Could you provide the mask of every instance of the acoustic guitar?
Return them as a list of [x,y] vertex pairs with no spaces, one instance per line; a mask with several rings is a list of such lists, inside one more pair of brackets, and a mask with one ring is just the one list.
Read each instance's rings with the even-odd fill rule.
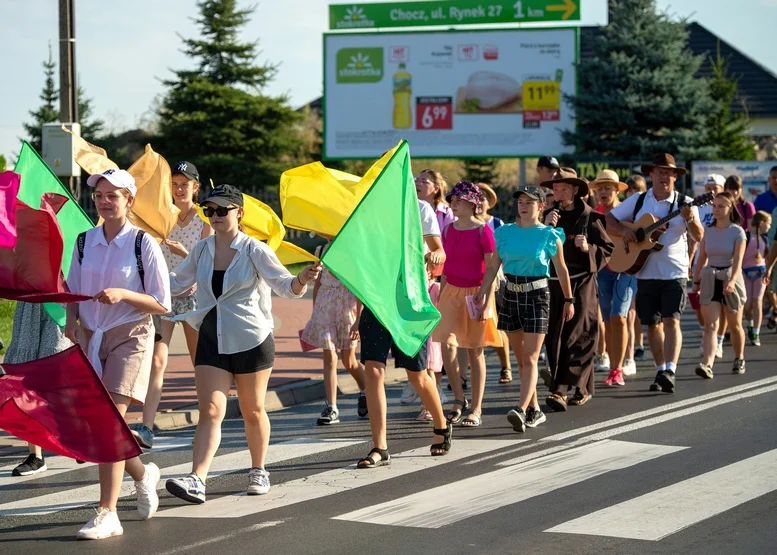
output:
[[[625,243],[619,234],[608,229],[607,233],[616,245],[609,261],[609,268],[614,272],[630,274],[635,274],[644,267],[649,257],[653,252],[662,250],[665,246],[658,242],[665,230],[664,226],[672,219],[680,214],[680,208],[659,219],[652,214],[644,214],[635,223],[621,222],[623,226],[634,231],[637,239],[636,243]],[[713,193],[706,193],[692,200],[691,206],[700,206],[710,203],[714,197]]]

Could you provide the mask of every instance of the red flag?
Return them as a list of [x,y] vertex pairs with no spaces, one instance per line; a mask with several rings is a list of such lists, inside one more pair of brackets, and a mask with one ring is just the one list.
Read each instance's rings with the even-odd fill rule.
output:
[[55,215],[69,199],[65,196],[53,193],[42,194],[40,210],[35,210],[16,198],[16,222],[17,240],[15,248],[0,248],[0,298],[36,303],[48,302],[65,303],[89,300],[89,296],[72,294],[67,287],[61,269],[64,245],[62,233]]
[[0,173],[0,248],[13,248],[16,244],[17,240],[15,200],[19,190],[21,175],[8,171]]
[[15,436],[48,450],[74,459],[98,463],[110,463],[137,457],[142,451],[104,386],[79,346],[75,346],[52,356],[21,364],[2,364],[5,376],[0,375],[0,427]]

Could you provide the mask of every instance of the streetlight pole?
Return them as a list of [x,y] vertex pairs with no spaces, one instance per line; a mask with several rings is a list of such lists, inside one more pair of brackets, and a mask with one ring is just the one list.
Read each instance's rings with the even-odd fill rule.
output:
[[[59,88],[60,92],[60,121],[66,123],[77,123],[79,119],[78,109],[77,86],[75,59],[75,19],[74,0],[59,0],[59,38],[60,72]],[[67,186],[76,200],[80,200],[80,180],[72,177],[67,178]]]

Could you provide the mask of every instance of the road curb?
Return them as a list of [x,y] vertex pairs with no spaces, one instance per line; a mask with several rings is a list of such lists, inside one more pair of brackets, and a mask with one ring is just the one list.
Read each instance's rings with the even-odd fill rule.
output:
[[[303,403],[325,399],[325,391],[323,379],[309,379],[281,386],[267,391],[265,402],[265,408],[268,413],[282,410]],[[168,431],[195,425],[199,422],[199,410],[196,404],[182,409],[157,414],[154,427],[155,431]],[[338,375],[338,394],[343,395],[355,394],[359,392],[358,386],[349,374]],[[396,369],[391,362],[386,366],[385,384],[391,385],[407,381],[405,369]],[[237,396],[230,396],[227,403],[226,418],[231,419],[237,418],[241,415]]]

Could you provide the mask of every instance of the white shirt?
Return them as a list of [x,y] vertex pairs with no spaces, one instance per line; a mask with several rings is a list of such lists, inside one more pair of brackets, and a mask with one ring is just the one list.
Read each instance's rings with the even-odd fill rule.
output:
[[[713,208],[711,204],[707,204],[698,208],[699,218],[700,222],[704,228],[708,227],[712,222],[714,218],[713,212]],[[698,260],[700,250],[700,246],[697,245],[694,256],[694,268]]]
[[[687,232],[687,225],[684,219],[679,215],[668,222],[668,227],[659,242],[665,246],[661,251],[651,253],[645,265],[635,276],[639,279],[670,280],[687,278],[689,271],[689,262]],[[659,201],[655,199],[652,188],[645,194],[643,206],[633,219],[637,220],[643,215],[649,213],[660,219],[668,214],[673,204],[675,210],[679,208],[676,201],[678,194],[675,190],[667,199]],[[620,221],[631,221],[637,201],[640,195],[634,194],[610,212],[613,217]],[[695,217],[699,218],[699,212],[696,207],[692,207],[692,211]]]
[[272,249],[260,241],[240,232],[229,246],[237,251],[225,273],[222,295],[216,300],[212,288],[216,236],[212,235],[198,243],[181,264],[170,273],[171,290],[174,295],[180,295],[196,283],[197,310],[174,317],[176,321],[185,320],[195,329],[199,329],[206,315],[215,305],[217,313],[218,350],[220,354],[233,354],[250,350],[263,342],[272,332],[274,326],[272,314],[271,289],[280,296],[288,298],[299,298],[305,293],[306,287],[297,295],[292,291],[292,284],[295,279],[281,263]]
[[435,211],[429,203],[419,199],[418,201],[424,238],[425,237],[430,236],[441,236],[439,225]]
[[[116,237],[108,245],[102,225],[88,231],[85,238],[83,260],[79,265],[77,244],[74,248],[67,284],[71,292],[92,296],[107,288],[120,288],[150,295],[166,310],[171,310],[171,297],[168,279],[168,269],[160,246],[146,233],[141,244],[141,254],[145,278],[145,287],[141,284],[135,252],[135,239],[139,229],[127,221]],[[79,303],[79,318],[83,326],[93,332],[87,351],[87,355],[98,374],[102,376],[102,368],[99,358],[99,351],[104,333],[117,326],[142,320],[147,317],[146,313],[124,302],[108,305],[88,300]]]

